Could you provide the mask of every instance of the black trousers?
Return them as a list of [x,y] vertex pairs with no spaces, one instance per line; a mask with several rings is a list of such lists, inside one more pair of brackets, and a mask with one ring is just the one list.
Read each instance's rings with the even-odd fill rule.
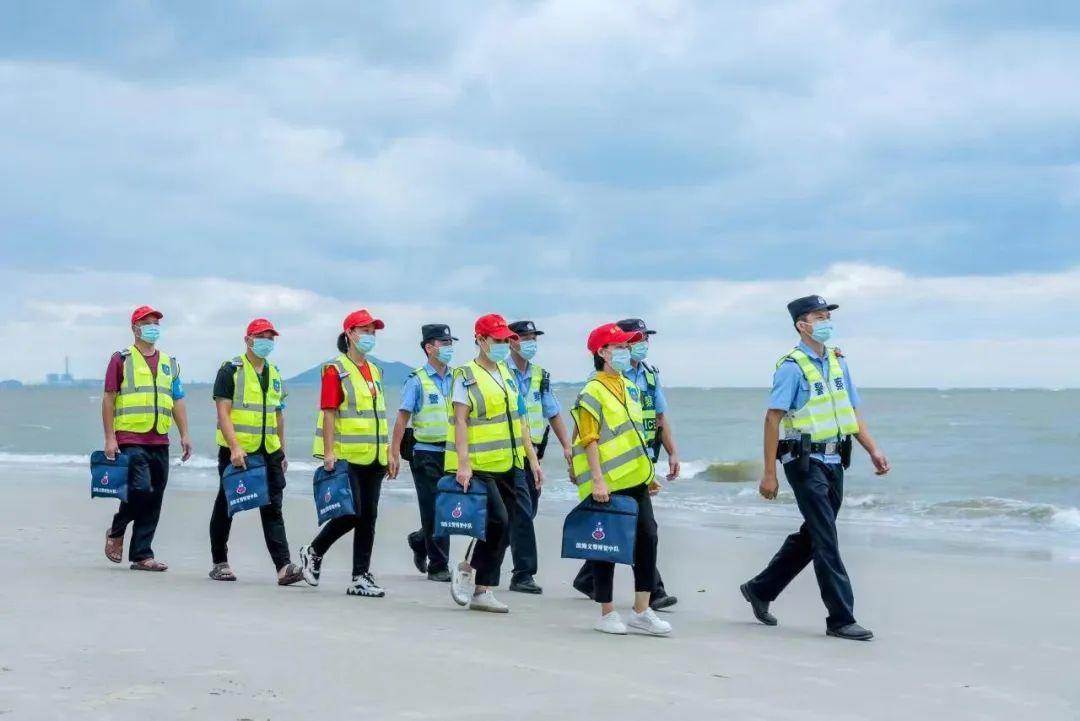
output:
[[472,482],[484,482],[487,486],[487,520],[485,540],[476,542],[470,565],[476,570],[476,585],[494,587],[499,585],[502,564],[510,541],[510,526],[516,513],[515,487],[524,475],[523,469],[512,468],[504,473],[474,472]]
[[115,538],[124,536],[128,523],[132,523],[133,531],[129,546],[129,560],[133,562],[154,558],[152,543],[159,520],[164,494],[168,479],[169,463],[169,447],[165,445],[123,445],[119,448],[129,459],[129,500],[121,503],[113,519],[109,536]]
[[417,547],[424,545],[428,560],[428,572],[435,572],[447,569],[449,556],[449,537],[435,538],[433,536],[437,483],[444,474],[444,453],[414,449],[410,467],[416,491],[421,523],[421,529],[410,534],[409,539],[410,546]]
[[512,581],[524,580],[535,575],[538,569],[538,555],[534,521],[539,492],[535,485],[535,480],[530,468],[526,468],[523,472],[515,476],[514,497],[514,512],[510,517],[510,544],[513,563]]
[[[283,451],[279,450],[272,453],[260,452],[248,454],[249,456],[261,455],[267,470],[269,503],[259,509],[265,543],[276,569],[280,570],[291,562],[282,511],[283,492],[286,486],[285,472],[282,466],[285,456]],[[212,560],[214,564],[228,562],[228,544],[232,523],[223,486],[219,484],[219,490],[214,504],[209,527]],[[219,479],[230,464],[230,452],[228,448],[219,447],[218,463]]]
[[798,468],[798,460],[784,465],[784,472],[793,491],[804,522],[796,533],[789,535],[767,567],[749,583],[755,595],[767,602],[773,602],[789,583],[812,561],[822,599],[828,611],[827,626],[833,629],[854,622],[854,598],[850,581],[839,552],[836,519],[843,500],[843,467],[838,464],[825,464],[812,459],[808,472],[804,473]]
[[[658,532],[647,484],[642,484],[631,488],[614,491],[613,494],[631,497],[637,501],[638,505],[633,571],[636,592],[652,592],[656,583],[656,571]],[[595,600],[600,603],[610,603],[613,599],[613,583],[616,564],[608,562],[589,561],[585,564],[590,567],[595,585]]]
[[332,519],[326,523],[311,544],[314,554],[321,556],[341,537],[350,531],[354,531],[353,546],[352,576],[357,576],[369,572],[378,511],[378,507],[382,481],[386,473],[386,467],[377,462],[367,465],[348,464],[348,469],[351,488],[358,513],[352,516],[344,516]]

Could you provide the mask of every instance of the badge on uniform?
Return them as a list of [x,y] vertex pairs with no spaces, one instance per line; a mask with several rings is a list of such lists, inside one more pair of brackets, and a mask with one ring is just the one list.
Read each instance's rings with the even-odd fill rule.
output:
[[258,455],[248,455],[245,460],[246,468],[230,465],[225,468],[222,477],[222,484],[225,494],[228,513],[230,517],[239,512],[259,508],[269,503],[269,491],[266,466],[262,457]]
[[444,537],[452,535],[465,535],[481,540],[485,540],[487,519],[487,483],[474,477],[471,481],[467,492],[458,484],[454,476],[448,475],[438,480],[435,508],[435,522],[433,532],[433,537]]
[[94,451],[90,457],[91,483],[91,497],[116,498],[122,501],[128,501],[128,482],[129,458],[122,453],[118,453],[114,459],[110,460],[103,451]]
[[274,392],[280,392],[281,388],[281,384],[279,379],[274,379],[272,383]]
[[427,397],[428,397],[428,403],[436,406],[439,402],[439,398],[438,394],[434,393],[429,393]]
[[171,371],[169,364],[165,363],[161,363],[160,369],[163,375],[170,375]]
[[513,380],[507,378],[506,382],[509,389],[516,392],[517,390],[516,386]]
[[584,500],[568,514],[563,526],[562,557],[567,558],[607,562],[628,565],[633,564],[638,508],[637,500],[625,496],[612,495],[607,503],[598,502],[589,497]]
[[639,392],[637,388],[633,386],[628,388],[628,392],[631,398],[635,401],[639,401]]
[[533,397],[534,401],[538,401],[541,400],[541,393],[540,391],[536,391],[533,393]]
[[337,461],[332,471],[327,472],[321,464],[314,473],[313,486],[317,518],[320,525],[331,519],[343,516],[356,515],[356,507],[348,472],[348,463],[344,461]]

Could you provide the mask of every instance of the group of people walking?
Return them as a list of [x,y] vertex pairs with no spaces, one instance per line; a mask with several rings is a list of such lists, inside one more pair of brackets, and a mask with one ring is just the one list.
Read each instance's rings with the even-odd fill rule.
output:
[[[335,542],[352,531],[352,572],[347,594],[374,598],[386,596],[371,570],[382,481],[398,477],[403,459],[409,462],[419,506],[420,527],[407,537],[417,569],[433,582],[449,582],[453,601],[474,610],[506,614],[510,607],[495,595],[508,549],[513,559],[509,590],[541,595],[534,521],[545,478],[540,463],[554,434],[580,498],[605,503],[614,495],[633,497],[638,508],[633,559],[634,600],[626,622],[613,606],[614,563],[586,561],[572,585],[600,605],[597,631],[624,635],[629,629],[653,635],[668,635],[673,628],[655,612],[676,605],[677,597],[667,593],[657,568],[658,526],[650,498],[662,489],[654,470],[662,448],[668,453],[667,481],[679,477],[679,456],[657,368],[646,362],[652,330],[640,319],[627,319],[594,328],[585,344],[594,365],[570,412],[573,427],[566,425],[548,373],[534,362],[543,333],[531,319],[509,323],[497,313],[479,317],[473,327],[476,357],[451,369],[458,340],[446,324],[422,325],[420,347],[427,360],[406,379],[392,431],[387,414],[382,372],[369,358],[385,322],[362,308],[345,316],[337,342],[338,355],[323,365],[312,453],[330,472],[344,460],[357,513],[330,519],[293,562],[281,510],[288,462],[285,445],[286,389],[278,368],[268,361],[279,334],[269,319],[257,318],[246,327],[244,353],[221,364],[214,383],[219,475],[258,456],[267,469],[268,502],[259,509],[265,541],[280,583],[319,585],[324,555]],[[778,361],[765,425],[763,497],[777,497],[776,461],[780,460],[806,523],[788,539],[766,569],[740,589],[761,623],[776,625],[768,605],[811,560],[829,613],[826,624],[829,635],[865,640],[873,635],[855,622],[851,586],[839,554],[835,524],[853,437],[867,450],[878,474],[890,469],[856,409],[860,401],[841,352],[826,345],[831,335],[831,306],[819,296],[807,296],[787,305],[802,342]],[[129,461],[129,491],[106,534],[105,552],[110,561],[121,563],[127,525],[133,528],[128,552],[132,570],[167,571],[151,550],[168,476],[169,431],[175,420],[185,461],[192,454],[180,368],[176,359],[157,349],[163,313],[144,305],[130,316],[134,343],[110,358],[102,407],[106,456],[124,453]],[[435,534],[437,484],[448,474],[465,490],[477,482],[486,486],[487,525],[483,539],[470,544],[462,561],[452,563],[448,539]],[[236,581],[227,557],[231,521],[223,482],[210,516],[211,580]]]

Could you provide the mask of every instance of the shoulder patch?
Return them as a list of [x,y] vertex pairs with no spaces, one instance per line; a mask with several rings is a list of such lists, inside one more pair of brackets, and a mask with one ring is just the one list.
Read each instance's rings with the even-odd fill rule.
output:
[[117,352],[117,353],[120,357],[125,358],[129,356],[131,352],[129,348],[124,348]]
[[831,348],[836,356],[836,357],[840,358],[844,357],[844,355],[839,347],[838,347]]
[[238,356],[225,363],[230,364],[236,367],[242,367],[243,363],[242,357]]

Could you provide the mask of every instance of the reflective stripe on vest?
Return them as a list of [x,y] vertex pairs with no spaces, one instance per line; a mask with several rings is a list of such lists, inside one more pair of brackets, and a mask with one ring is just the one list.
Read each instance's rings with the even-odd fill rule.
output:
[[525,393],[524,399],[530,435],[534,445],[539,445],[542,441],[547,421],[544,416],[541,392],[541,387],[543,376],[543,369],[533,363],[531,367],[531,373],[528,391],[521,390]]
[[801,408],[787,413],[783,421],[784,438],[797,438],[804,433],[809,433],[813,442],[827,441],[858,432],[858,423],[845,386],[842,368],[834,349],[828,348],[828,380],[824,379],[816,366],[805,352],[797,348],[778,361],[777,367],[790,359],[797,363],[809,385],[809,398]]
[[120,353],[124,358],[123,382],[116,397],[114,413],[114,430],[118,431],[144,433],[153,430],[161,434],[167,434],[172,424],[173,397],[172,390],[173,379],[179,374],[174,360],[160,350],[156,376],[151,370],[144,356],[134,345]]
[[[524,468],[524,452],[520,429],[520,415],[518,411],[518,390],[511,371],[503,362],[496,367],[504,385],[499,384],[491,374],[474,360],[454,370],[456,383],[459,376],[464,381],[472,405],[467,420],[467,436],[470,463],[473,470],[496,473],[508,471],[513,467]],[[453,472],[458,468],[457,450],[454,435],[449,433],[444,457],[446,471]]]
[[452,413],[449,401],[443,394],[440,388],[433,380],[424,367],[414,370],[421,387],[420,410],[414,414],[411,420],[416,441],[423,443],[441,444],[446,441],[451,425],[450,419]]
[[[336,458],[357,465],[369,465],[376,462],[386,466],[388,458],[388,424],[386,416],[381,371],[377,365],[369,361],[368,365],[375,388],[374,396],[358,367],[348,356],[344,354],[324,365],[323,371],[331,365],[337,369],[343,393],[343,400],[337,411],[334,424],[334,454]],[[323,431],[325,412],[319,411],[313,447],[313,455],[321,459],[324,454]]]
[[[245,354],[232,359],[229,363],[235,367],[234,390],[230,415],[237,441],[245,452],[251,453],[259,450],[265,440],[265,452],[272,453],[282,448],[277,431],[277,413],[281,407],[283,389],[281,376],[276,366],[268,363],[269,373],[267,392],[263,392],[259,374]],[[216,433],[216,443],[223,448],[229,446],[219,427]]]
[[[615,491],[647,483],[653,479],[654,468],[647,452],[642,422],[643,416],[642,407],[630,389],[637,390],[635,385],[623,377],[625,403],[600,381],[595,379],[588,381],[577,398],[572,413],[577,423],[581,413],[588,413],[597,420],[600,428],[600,437],[597,443],[602,475],[609,491]],[[575,439],[573,450],[573,470],[578,483],[578,492],[581,500],[592,494],[592,481],[587,455],[579,440]]]

